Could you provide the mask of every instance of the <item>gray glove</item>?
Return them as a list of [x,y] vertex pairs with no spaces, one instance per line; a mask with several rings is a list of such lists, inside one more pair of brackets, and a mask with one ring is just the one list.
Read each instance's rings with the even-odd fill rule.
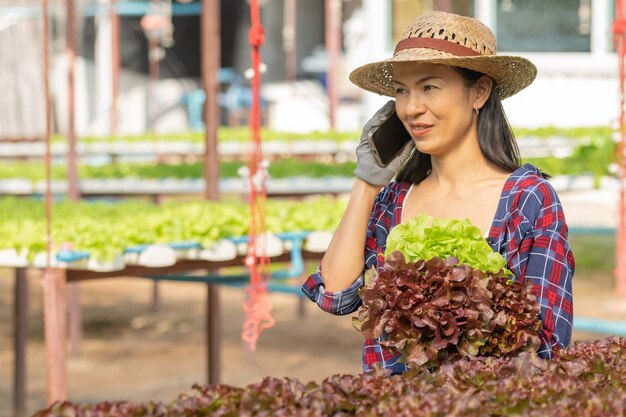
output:
[[[386,186],[395,176],[401,169],[410,157],[415,148],[414,140],[408,140],[388,162],[384,164],[378,152],[373,139],[374,133],[395,113],[395,102],[391,99],[382,108],[378,110],[368,122],[364,126],[360,140],[356,150],[357,160],[357,167],[354,172],[356,176],[373,185]],[[389,129],[390,133],[389,137],[383,137],[388,141],[400,141],[403,139],[396,136],[398,131],[397,127],[394,129]],[[402,126],[400,129],[404,135],[409,135]]]

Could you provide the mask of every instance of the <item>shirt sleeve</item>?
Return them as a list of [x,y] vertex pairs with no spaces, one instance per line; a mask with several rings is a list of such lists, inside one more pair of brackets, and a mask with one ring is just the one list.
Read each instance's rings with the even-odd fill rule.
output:
[[568,229],[559,199],[551,185],[544,181],[531,192],[524,203],[533,214],[530,214],[529,223],[533,225],[525,234],[520,247],[519,281],[523,282],[527,279],[532,280],[533,285],[532,290],[540,306],[540,317],[543,323],[543,329],[540,334],[542,345],[537,352],[541,357],[550,358],[554,356],[553,349],[567,347],[571,340],[573,317],[572,281],[575,268],[575,263],[568,239]]
[[369,219],[366,233],[365,258],[365,263],[363,271],[348,288],[339,291],[333,292],[326,290],[322,276],[321,264],[315,273],[308,277],[302,287],[302,290],[305,296],[317,304],[323,310],[332,314],[341,315],[349,314],[355,311],[360,307],[361,303],[359,292],[364,283],[364,272],[372,267],[378,265],[378,253],[381,247],[379,242],[377,242],[377,232],[384,233],[385,237],[389,230],[388,223],[388,218],[389,211],[385,202],[390,197],[390,193],[388,189],[384,189],[377,197]]
[[363,284],[363,273],[346,289],[334,292],[326,290],[321,274],[321,267],[318,267],[317,272],[311,275],[302,286],[302,290],[307,298],[313,301],[323,310],[332,314],[341,315],[349,314],[357,310],[361,304],[361,300],[358,292]]

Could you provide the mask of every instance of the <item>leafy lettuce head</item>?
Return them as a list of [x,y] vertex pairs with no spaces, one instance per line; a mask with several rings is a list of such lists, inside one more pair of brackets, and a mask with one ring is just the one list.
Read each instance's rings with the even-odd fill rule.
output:
[[388,236],[385,254],[386,256],[397,250],[404,254],[407,262],[413,262],[419,260],[427,260],[437,257],[444,259],[450,256],[456,257],[460,263],[482,271],[495,273],[502,269],[506,274],[513,275],[506,267],[506,262],[502,255],[493,251],[483,236],[480,230],[467,219],[462,220],[452,219],[433,218],[427,215],[417,215],[414,219],[406,223],[395,226]]

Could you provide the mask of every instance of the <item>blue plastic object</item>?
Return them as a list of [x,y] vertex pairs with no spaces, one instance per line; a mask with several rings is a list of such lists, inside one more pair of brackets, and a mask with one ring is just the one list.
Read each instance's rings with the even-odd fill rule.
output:
[[615,235],[616,231],[616,227],[595,227],[577,226],[569,227],[569,233],[579,235]]
[[65,250],[60,250],[56,255],[56,259],[61,262],[69,263],[87,259],[91,256],[88,252],[79,251]]
[[204,90],[199,89],[187,92],[184,99],[187,109],[189,128],[196,131],[200,131],[204,129],[203,117],[202,113],[203,109],[203,105],[205,100],[205,94]]
[[[190,241],[191,242],[178,242],[165,244],[174,250],[185,250],[190,249],[201,248],[201,246],[198,242],[194,242]],[[150,246],[150,244],[143,244],[139,245],[135,245],[130,247],[125,248],[124,253],[140,253]]]
[[[218,96],[219,105],[229,114],[236,114],[251,107],[252,101],[252,95],[250,87],[245,85],[240,75],[233,68],[227,67],[219,69],[219,81],[224,89]],[[188,121],[190,129],[200,131],[204,129],[204,124],[202,114],[206,96],[203,89],[196,89],[185,93],[181,101],[186,104],[187,108]],[[261,98],[261,108],[267,107],[267,101]]]
[[626,322],[604,320],[586,317],[575,316],[573,326],[574,330],[579,331],[618,336],[626,337]]
[[[303,296],[299,288],[279,281],[300,276],[304,273],[304,262],[302,254],[302,243],[308,236],[310,232],[292,232],[276,234],[279,239],[291,242],[290,257],[290,268],[271,272],[271,279],[267,287],[269,291],[286,293]],[[148,277],[151,279],[184,282],[197,282],[235,286],[242,286],[249,282],[251,276],[247,273],[240,274],[212,274],[204,276],[180,275],[161,275]],[[69,263],[90,258],[89,252],[65,250],[57,253],[56,260]],[[184,250],[202,247],[198,242],[188,241],[190,242],[178,242],[166,244],[174,250]],[[140,253],[152,245],[146,244],[130,246],[123,253]],[[249,238],[245,236],[227,239],[236,244],[248,242]]]
[[[288,293],[303,297],[300,288],[276,281],[301,276],[304,272],[304,263],[302,253],[302,242],[309,234],[309,232],[289,232],[275,235],[282,240],[291,242],[290,257],[291,268],[271,272],[271,280],[267,285],[268,291]],[[251,276],[247,273],[240,274],[210,274],[205,276],[179,275],[165,275],[151,276],[150,278],[156,280],[164,280],[182,282],[201,282],[209,284],[214,284],[234,286],[242,286],[249,282]],[[236,244],[248,242],[248,236],[244,236],[227,239]]]
[[[138,1],[121,1],[116,3],[116,11],[119,16],[142,16],[148,14],[150,7],[150,1]],[[197,16],[201,14],[202,7],[200,2],[185,4],[176,2],[172,2],[172,16]]]

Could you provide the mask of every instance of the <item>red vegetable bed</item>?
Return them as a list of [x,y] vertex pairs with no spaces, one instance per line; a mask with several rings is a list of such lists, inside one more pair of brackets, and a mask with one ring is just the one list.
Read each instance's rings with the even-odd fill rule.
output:
[[626,409],[626,338],[612,337],[590,342],[580,342],[561,352],[558,358],[548,361],[541,359],[531,352],[523,352],[516,356],[463,359],[443,365],[432,373],[424,367],[415,369],[405,374],[387,377],[363,375],[333,375],[320,384],[306,383],[291,379],[265,378],[262,382],[242,388],[225,385],[195,386],[195,395],[182,395],[170,403],[103,402],[94,404],[75,404],[70,402],[54,405],[37,413],[33,417],[87,417],[174,416],[178,417],[205,416],[479,416],[553,416],[575,417],[596,416],[622,416]]

